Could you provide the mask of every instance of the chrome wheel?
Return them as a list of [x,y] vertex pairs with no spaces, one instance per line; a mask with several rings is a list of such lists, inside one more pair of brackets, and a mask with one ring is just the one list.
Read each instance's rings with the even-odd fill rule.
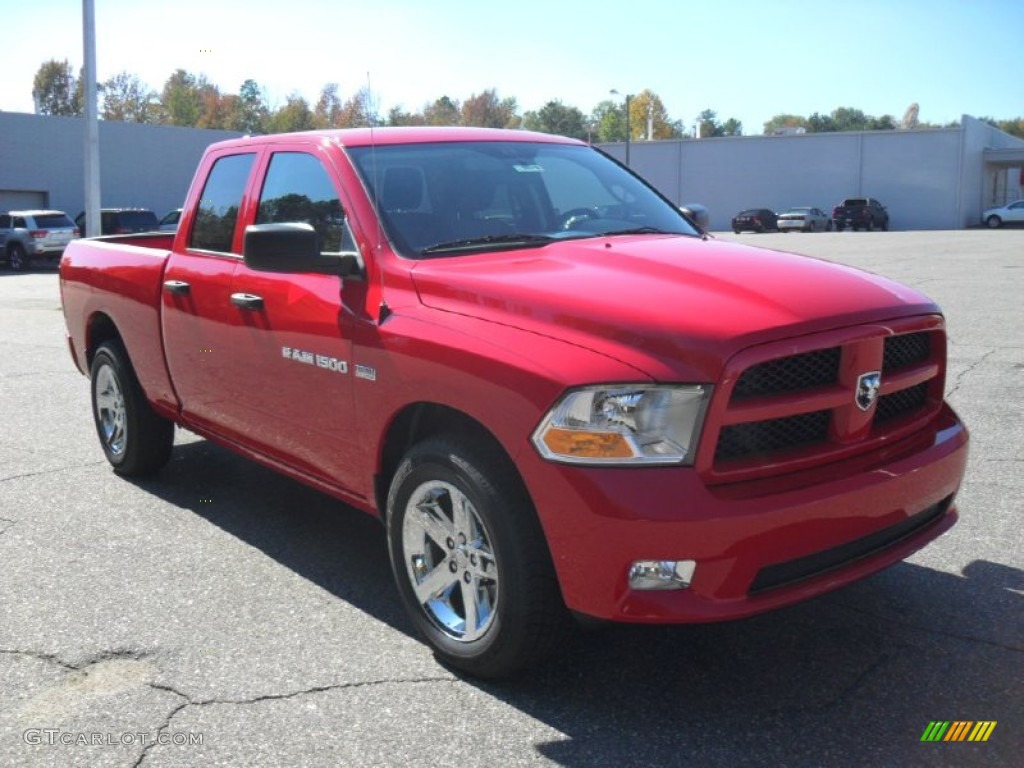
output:
[[417,602],[435,626],[451,639],[468,643],[483,637],[494,621],[499,598],[499,577],[490,534],[470,499],[452,484],[438,480],[432,480],[415,487],[407,502],[402,527],[402,546],[406,571]]
[[126,410],[124,396],[116,374],[109,365],[102,365],[96,375],[96,387],[95,402],[100,436],[107,451],[113,456],[120,456],[124,453],[126,441]]

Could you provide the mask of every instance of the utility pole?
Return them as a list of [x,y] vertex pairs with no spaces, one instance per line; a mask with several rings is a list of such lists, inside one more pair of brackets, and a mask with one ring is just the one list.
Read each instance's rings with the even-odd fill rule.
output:
[[82,235],[88,237],[101,235],[99,146],[98,127],[95,23],[94,0],[83,0],[84,90],[84,126],[85,230]]

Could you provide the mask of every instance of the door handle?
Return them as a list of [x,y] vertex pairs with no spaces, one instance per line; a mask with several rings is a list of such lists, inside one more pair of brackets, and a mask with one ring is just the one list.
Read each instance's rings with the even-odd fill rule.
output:
[[233,293],[230,298],[232,304],[240,308],[250,310],[259,310],[263,309],[264,301],[262,297],[257,295],[246,293]]
[[187,295],[190,291],[190,284],[186,282],[175,280],[168,280],[164,282],[164,288],[170,293],[176,295]]

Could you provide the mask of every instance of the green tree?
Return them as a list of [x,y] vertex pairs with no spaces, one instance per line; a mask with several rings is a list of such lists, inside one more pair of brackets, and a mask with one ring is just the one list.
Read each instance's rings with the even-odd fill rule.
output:
[[231,130],[242,131],[249,134],[260,134],[266,132],[270,113],[263,93],[258,84],[252,79],[247,79],[242,83],[237,99],[230,103],[226,127]]
[[802,128],[808,131],[808,119],[804,117],[791,114],[782,113],[774,116],[763,124],[763,135],[774,135]]
[[406,111],[400,106],[394,106],[388,111],[388,115],[386,121],[386,125],[391,126],[421,126],[426,124],[425,116],[421,113],[411,113]]
[[719,135],[730,136],[743,136],[743,131],[742,122],[734,118],[731,117],[722,124],[721,129],[722,133]]
[[588,138],[587,128],[584,114],[577,108],[564,105],[560,100],[553,100],[546,103],[540,110],[528,112],[523,116],[522,126],[528,130],[561,135],[584,140]]
[[1024,117],[1016,117],[1011,119],[999,120],[996,127],[1005,132],[1024,139]]
[[163,113],[163,119],[167,124],[179,126],[195,126],[203,112],[204,108],[203,97],[196,77],[183,69],[177,69],[168,79],[165,83],[161,93],[160,101]]
[[597,141],[603,143],[625,141],[625,131],[624,108],[622,104],[618,104],[610,100],[604,100],[595,106],[591,114],[590,121],[594,127]]
[[34,76],[32,93],[36,113],[42,115],[73,116],[83,114],[83,98],[76,99],[76,81],[71,67],[67,60],[61,61],[52,59],[42,63]]
[[144,123],[154,122],[158,115],[156,108],[156,94],[136,76],[125,70],[110,78],[102,84],[102,106],[99,115],[105,120]]
[[459,101],[454,101],[446,94],[425,107],[423,113],[426,124],[432,126],[452,126],[460,124],[461,110]]
[[838,130],[832,117],[828,115],[823,115],[817,112],[813,112],[806,120],[805,125],[807,131],[813,133],[834,132]]
[[307,101],[298,94],[292,94],[286,98],[286,104],[271,115],[268,122],[268,128],[271,133],[276,133],[309,130],[314,127],[314,114]]

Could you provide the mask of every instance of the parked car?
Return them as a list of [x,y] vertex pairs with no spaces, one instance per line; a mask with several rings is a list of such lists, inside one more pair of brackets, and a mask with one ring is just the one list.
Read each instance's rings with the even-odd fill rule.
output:
[[181,208],[170,211],[159,222],[159,231],[176,231],[179,223],[182,212]]
[[70,241],[80,236],[80,231],[64,212],[53,210],[23,210],[0,214],[0,258],[14,271],[22,271],[28,268],[34,258],[45,257],[55,261],[59,259]]
[[[103,208],[101,212],[101,235],[124,234],[159,230],[159,222],[154,212],[144,208]],[[85,212],[80,212],[74,221],[84,233],[85,230]]]
[[842,231],[848,226],[854,230],[864,229],[870,231],[876,227],[883,230],[889,230],[889,215],[886,208],[877,200],[872,198],[851,198],[844,200],[833,209],[832,216],[834,226],[837,231]]
[[768,209],[746,209],[734,216],[731,223],[734,233],[738,234],[743,231],[764,232],[778,229],[776,213]]
[[1005,224],[1024,223],[1024,200],[1017,200],[1001,207],[985,210],[982,214],[981,219],[984,224],[991,228],[997,228]]
[[777,216],[777,225],[780,232],[787,232],[794,230],[808,232],[832,230],[832,219],[821,210],[815,207],[794,207]]

